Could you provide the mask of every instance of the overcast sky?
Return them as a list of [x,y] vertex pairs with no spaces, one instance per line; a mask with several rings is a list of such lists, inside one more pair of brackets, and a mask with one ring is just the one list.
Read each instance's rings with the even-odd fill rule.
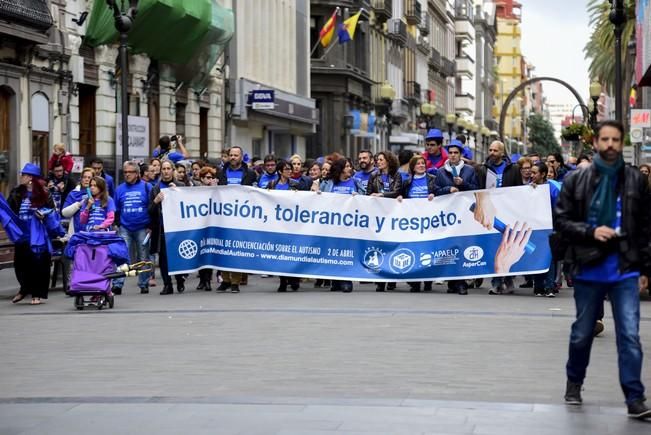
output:
[[[586,44],[590,33],[587,0],[520,0],[522,7],[522,54],[536,67],[535,76],[551,76],[566,81],[577,90],[584,100],[588,100],[589,89],[588,61],[584,59],[583,48]],[[550,104],[575,104],[576,100],[566,88],[552,82],[543,82],[544,93]]]

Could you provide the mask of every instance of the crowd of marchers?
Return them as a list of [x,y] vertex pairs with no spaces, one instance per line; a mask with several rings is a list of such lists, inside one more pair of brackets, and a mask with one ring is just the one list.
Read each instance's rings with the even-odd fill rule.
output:
[[[93,159],[77,181],[73,181],[71,157],[62,144],[55,145],[45,177],[40,167],[29,162],[22,168],[20,181],[0,208],[3,225],[9,224],[9,209],[23,222],[22,228],[36,228],[54,212],[69,221],[68,232],[60,241],[79,231],[94,232],[116,230],[129,246],[136,261],[152,261],[156,255],[163,283],[162,296],[175,292],[168,266],[161,204],[169,187],[183,186],[245,185],[263,189],[326,192],[343,195],[364,195],[401,201],[413,198],[432,198],[467,191],[526,185],[549,185],[554,231],[550,239],[552,259],[547,273],[524,276],[519,288],[530,288],[535,296],[555,297],[563,278],[572,289],[578,313],[571,329],[565,398],[568,405],[580,405],[593,338],[603,331],[604,303],[608,299],[613,310],[621,385],[630,417],[640,419],[651,418],[651,410],[645,405],[644,386],[641,381],[642,351],[639,334],[640,294],[648,291],[648,278],[651,273],[651,166],[627,166],[622,157],[624,130],[619,122],[605,121],[596,128],[593,153],[563,161],[561,154],[508,156],[502,141],[491,142],[486,162],[476,162],[462,135],[444,144],[444,137],[438,129],[428,131],[423,152],[403,150],[398,153],[360,151],[355,159],[335,153],[307,161],[297,154],[283,160],[274,155],[249,159],[237,145],[225,150],[217,161],[191,160],[181,136],[162,137],[152,159],[145,163],[130,161],[123,164],[124,182],[116,187],[113,178],[104,171],[102,159]],[[34,306],[48,297],[48,281],[53,244],[30,233],[28,240],[15,244],[15,272],[21,288],[11,301],[16,304],[30,294]],[[216,276],[216,291],[238,293],[247,280],[246,274],[223,271]],[[515,292],[514,276],[501,274],[492,279],[487,292],[496,296]],[[454,280],[447,283],[449,293],[467,294],[470,287],[481,287],[481,280]],[[354,283],[344,280],[316,280],[314,287],[329,287],[333,291],[352,292]],[[477,205],[474,218],[484,226],[491,227],[495,210]],[[278,292],[297,291],[302,283],[297,277],[280,277]],[[212,291],[213,269],[200,270],[198,290]],[[155,277],[143,272],[137,283],[143,295],[155,284]],[[410,282],[411,292],[432,291],[432,282]],[[124,280],[114,279],[110,296],[122,294]],[[185,275],[174,275],[177,293],[185,292]],[[503,239],[507,241],[526,232],[507,228]],[[378,292],[395,289],[395,284],[376,283]]]
[[[151,159],[144,162],[127,161],[123,168],[124,182],[116,187],[113,177],[106,172],[101,159],[95,157],[77,178],[71,173],[73,161],[63,144],[55,144],[45,177],[37,166],[28,164],[23,168],[21,182],[10,194],[9,203],[23,219],[30,219],[34,201],[52,206],[68,224],[67,239],[73,232],[116,230],[129,246],[135,261],[157,260],[163,284],[160,294],[166,295],[174,293],[173,278],[179,293],[185,291],[185,275],[169,276],[161,203],[167,188],[177,186],[245,185],[263,189],[308,191],[390,198],[400,201],[411,198],[426,198],[488,188],[549,184],[552,209],[556,206],[565,178],[579,168],[592,166],[592,154],[584,154],[564,160],[560,152],[544,156],[535,153],[507,156],[503,142],[495,141],[490,144],[486,161],[476,162],[463,134],[446,143],[441,130],[430,128],[425,138],[425,149],[420,152],[404,149],[397,153],[382,151],[376,154],[364,149],[353,158],[336,153],[308,160],[296,154],[284,159],[272,154],[249,158],[238,145],[225,150],[218,159],[191,159],[181,136],[161,137]],[[490,295],[511,294],[518,288],[531,290],[535,296],[555,297],[564,281],[569,288],[573,286],[571,264],[563,261],[567,248],[559,237],[551,237],[553,257],[548,273],[524,276],[516,288],[514,276],[494,277],[487,290]],[[21,264],[37,264],[48,277],[49,259],[24,247],[16,247],[16,274],[22,289],[13,300],[19,301],[31,292],[35,303],[47,297],[47,280],[32,282],[31,273],[24,273]],[[206,269],[199,272],[198,290],[238,292],[247,282],[247,274]],[[483,279],[447,281],[447,292],[466,295],[469,288],[481,288]],[[333,291],[352,292],[353,282],[316,280],[313,287],[329,287]],[[302,280],[294,277],[280,277],[278,291],[299,290]],[[144,273],[138,277],[138,287],[143,295],[156,285],[155,275]],[[435,282],[408,282],[410,292],[431,291]],[[114,294],[121,295],[125,280],[116,278],[111,289]],[[396,283],[376,283],[376,291],[395,290]],[[642,165],[637,169],[651,182],[651,165]],[[476,219],[483,224],[492,218],[488,212],[483,216]]]

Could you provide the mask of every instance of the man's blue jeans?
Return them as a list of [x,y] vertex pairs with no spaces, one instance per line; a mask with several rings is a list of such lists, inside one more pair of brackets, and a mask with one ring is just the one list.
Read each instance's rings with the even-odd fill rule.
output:
[[[146,229],[143,229],[135,231],[129,231],[122,226],[120,226],[118,230],[118,235],[122,237],[125,241],[129,250],[131,259],[132,262],[141,261],[149,261],[149,244],[143,245],[143,241],[145,240],[147,233]],[[147,288],[150,273],[143,273],[138,276],[138,284],[139,288]],[[113,286],[121,288],[123,287],[125,279],[123,278],[118,278],[113,281]]]
[[572,326],[569,347],[569,356],[566,367],[566,371],[568,380],[579,384],[583,383],[589,361],[595,323],[606,295],[608,295],[612,308],[615,325],[620,384],[625,396],[627,405],[644,397],[644,387],[641,381],[641,375],[643,356],[639,335],[640,305],[637,278],[629,278],[618,282],[609,283],[581,281],[577,280],[574,285],[574,296],[576,307],[576,319]]

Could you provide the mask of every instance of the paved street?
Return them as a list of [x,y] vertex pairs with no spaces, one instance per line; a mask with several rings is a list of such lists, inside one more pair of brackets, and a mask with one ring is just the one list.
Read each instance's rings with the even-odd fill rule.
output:
[[[397,292],[377,294],[373,285],[356,285],[352,295],[314,289],[309,281],[299,293],[276,294],[277,279],[253,276],[240,294],[196,291],[197,277],[190,277],[185,295],[159,296],[160,284],[148,295],[138,295],[133,279],[113,310],[77,312],[70,297],[54,291],[45,305],[11,304],[9,300],[16,288],[12,270],[0,271],[0,348],[3,352],[0,368],[0,434],[129,433],[185,434],[397,434],[649,434],[650,425],[627,419],[618,382],[613,325],[608,310],[605,335],[596,340],[581,409],[569,409],[562,403],[567,338],[574,311],[570,289],[553,299],[531,297],[529,288],[511,296],[487,296],[486,289],[470,291],[469,296],[448,295],[440,284],[433,293],[410,294],[403,283]],[[642,304],[642,338],[647,350],[643,379],[650,386],[651,302]]]

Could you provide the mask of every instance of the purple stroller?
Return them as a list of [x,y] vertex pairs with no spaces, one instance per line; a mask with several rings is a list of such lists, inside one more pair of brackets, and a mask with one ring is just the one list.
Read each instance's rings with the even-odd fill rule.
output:
[[82,310],[88,306],[94,305],[100,310],[106,306],[110,308],[114,308],[114,296],[111,291],[111,280],[105,276],[110,274],[116,270],[116,266],[109,255],[109,248],[105,245],[93,246],[88,244],[84,244],[77,247],[74,257],[73,267],[71,273],[71,280],[69,293],[75,297],[74,305],[78,310]]
[[93,306],[100,310],[107,306],[110,308],[114,308],[114,296],[111,290],[111,280],[118,277],[131,276],[151,270],[151,262],[145,262],[129,265],[129,257],[127,245],[121,237],[117,236],[115,232],[79,232],[72,236],[65,249],[65,256],[73,259],[69,294],[74,297],[74,305],[78,310],[82,310],[86,307]]

